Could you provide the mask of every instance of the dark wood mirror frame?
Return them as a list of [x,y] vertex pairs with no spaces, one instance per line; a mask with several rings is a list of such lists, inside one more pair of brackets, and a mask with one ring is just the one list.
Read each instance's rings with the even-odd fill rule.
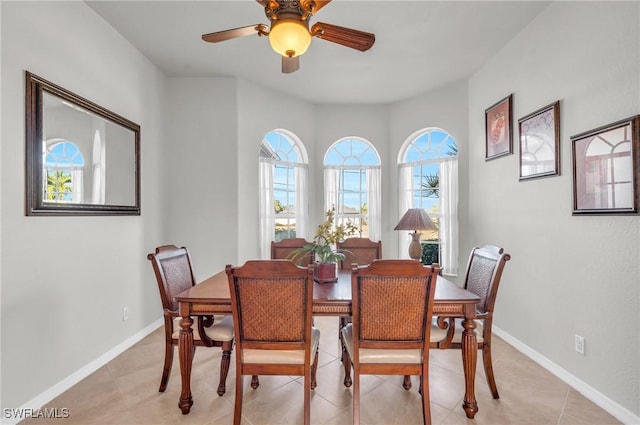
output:
[[[140,126],[84,98],[25,70],[26,95],[25,99],[26,115],[26,215],[30,216],[47,215],[81,216],[86,215],[140,215]],[[78,192],[83,198],[79,200],[69,200],[70,192],[55,191],[56,195],[58,200],[45,199],[45,193],[49,188],[45,186],[45,178],[52,174],[44,172],[45,152],[49,152],[44,140],[45,108],[45,99],[67,107],[66,111],[73,109],[78,116],[89,116],[93,126],[102,126],[104,133],[116,134],[110,147],[109,168],[108,178],[106,159],[107,137],[99,138],[83,142],[86,145],[92,143],[93,155],[93,175],[88,175],[87,180],[91,180],[93,188],[84,193],[84,184]],[[57,131],[66,135],[77,130],[61,122]],[[62,146],[67,140],[67,135],[55,138]],[[69,177],[74,171],[53,171],[53,174],[66,172]],[[84,161],[78,167],[84,173]],[[99,136],[99,131],[92,127],[89,131],[94,131]],[[85,151],[84,156],[90,159],[91,155]],[[107,183],[110,191],[105,195]],[[96,167],[96,151],[99,161]],[[53,170],[63,170],[57,166]]]

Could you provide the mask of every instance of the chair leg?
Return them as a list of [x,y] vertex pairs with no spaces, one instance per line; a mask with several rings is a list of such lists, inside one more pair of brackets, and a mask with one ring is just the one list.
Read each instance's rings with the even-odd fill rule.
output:
[[258,388],[260,384],[258,375],[252,375],[251,384],[251,388],[255,390],[256,389]]
[[406,390],[410,390],[412,387],[411,379],[410,375],[404,375],[403,384],[403,388]]
[[490,344],[484,344],[483,351],[483,361],[485,373],[490,390],[494,399],[499,399],[499,395],[496,384],[492,365],[491,348]]
[[312,385],[311,373],[306,370],[304,378],[304,419],[304,425],[311,425],[310,414],[310,392]]
[[316,349],[316,351],[313,364],[311,370],[311,376],[310,389],[313,390],[317,387],[316,375],[318,364],[318,352]]
[[422,400],[423,420],[424,425],[431,425],[430,401],[430,397],[428,379],[428,368],[423,366],[423,372],[420,378],[420,392]]
[[[360,377],[354,367],[353,388],[353,425],[359,425],[360,423]],[[350,358],[347,357],[347,359],[350,363]]]
[[344,349],[342,353],[342,361],[344,368],[345,372],[344,385],[347,388],[352,386],[351,369],[351,364],[352,366],[351,360],[347,351]]
[[230,360],[233,347],[233,341],[226,341],[222,343],[222,355],[220,367],[220,380],[217,391],[218,396],[222,396],[226,391],[226,380],[230,364]]
[[159,392],[163,392],[166,390],[170,376],[173,358],[174,351],[173,346],[170,341],[166,341],[165,346],[165,358],[159,391]]
[[[346,352],[346,347],[345,345],[343,336],[341,331],[343,327],[352,322],[351,317],[341,317],[343,316],[339,317],[339,324],[338,335],[340,343],[340,346],[343,353]],[[341,357],[341,361],[345,360]]]
[[234,425],[240,425],[242,417],[243,391],[243,376],[241,372],[241,365],[237,365],[236,370],[236,387],[235,394],[234,417]]

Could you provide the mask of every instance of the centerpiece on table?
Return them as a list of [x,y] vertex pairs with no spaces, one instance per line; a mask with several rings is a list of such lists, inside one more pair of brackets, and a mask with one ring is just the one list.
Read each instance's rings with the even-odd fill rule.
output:
[[315,255],[314,270],[314,280],[322,283],[333,282],[337,281],[337,262],[346,258],[344,252],[339,252],[335,247],[337,242],[343,241],[345,237],[353,235],[357,233],[358,229],[354,224],[349,222],[338,225],[334,225],[335,217],[335,206],[326,212],[326,220],[318,226],[312,243],[307,244],[302,247],[295,250],[290,254],[289,258],[297,264],[308,255]]

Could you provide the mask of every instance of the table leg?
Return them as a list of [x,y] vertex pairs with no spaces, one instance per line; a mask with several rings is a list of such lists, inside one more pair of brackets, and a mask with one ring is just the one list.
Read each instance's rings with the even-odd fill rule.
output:
[[477,338],[475,332],[475,305],[470,305],[465,313],[465,317],[462,323],[464,329],[462,335],[461,348],[463,365],[465,380],[465,394],[463,402],[463,407],[467,417],[473,419],[478,409],[477,401],[475,397],[475,381],[477,358]]
[[182,389],[178,405],[183,414],[188,414],[193,403],[190,385],[190,381],[194,349],[193,340],[193,328],[192,330],[193,319],[189,316],[188,311],[183,314],[182,308],[183,304],[181,304],[181,312],[182,318],[180,323],[179,346],[179,355]]

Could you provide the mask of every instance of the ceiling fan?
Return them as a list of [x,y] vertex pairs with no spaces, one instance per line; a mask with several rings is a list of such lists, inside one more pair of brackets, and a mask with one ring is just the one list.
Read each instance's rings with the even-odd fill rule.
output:
[[202,35],[202,39],[207,42],[217,43],[231,39],[256,34],[260,36],[267,36],[273,49],[282,56],[282,73],[290,73],[299,70],[299,57],[306,52],[311,42],[311,38],[315,37],[335,43],[361,51],[365,51],[372,47],[375,41],[375,34],[321,22],[316,22],[309,30],[309,18],[332,0],[256,0],[264,7],[266,16],[270,21],[270,26],[259,24],[216,32]]

